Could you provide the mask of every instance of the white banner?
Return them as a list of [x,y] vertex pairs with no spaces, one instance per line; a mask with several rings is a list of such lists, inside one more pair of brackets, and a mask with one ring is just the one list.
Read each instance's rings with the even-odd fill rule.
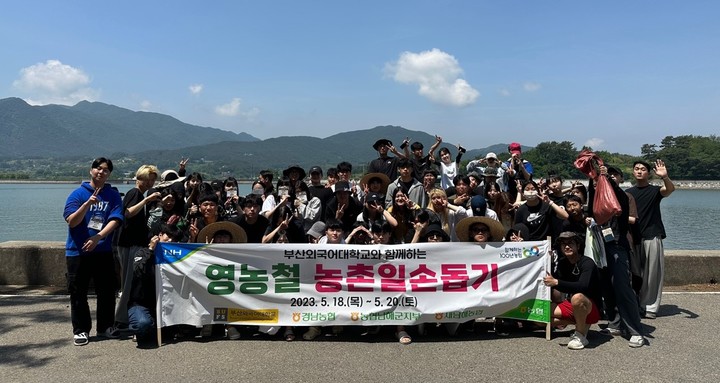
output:
[[432,322],[463,322],[478,318],[499,316],[545,322],[550,320],[550,291],[542,282],[548,261],[550,245],[548,241],[532,242],[501,242],[482,245],[471,243],[427,243],[395,245],[241,244],[196,244],[162,243],[156,248],[158,307],[158,327],[182,324],[199,326],[212,323],[229,323],[251,325],[305,326],[314,325],[408,325]]

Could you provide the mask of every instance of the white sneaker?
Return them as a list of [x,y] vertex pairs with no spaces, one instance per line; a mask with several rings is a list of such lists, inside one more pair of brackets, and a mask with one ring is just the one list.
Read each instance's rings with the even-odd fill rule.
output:
[[639,335],[634,335],[636,336],[631,336],[628,343],[628,346],[632,348],[637,348],[641,347],[645,345],[645,339],[643,336]]
[[73,344],[76,346],[83,346],[88,344],[89,342],[89,337],[87,332],[82,332],[73,336]]
[[575,331],[571,337],[570,341],[569,341],[567,346],[569,349],[576,350],[584,349],[589,343],[585,336],[580,333],[576,331]]

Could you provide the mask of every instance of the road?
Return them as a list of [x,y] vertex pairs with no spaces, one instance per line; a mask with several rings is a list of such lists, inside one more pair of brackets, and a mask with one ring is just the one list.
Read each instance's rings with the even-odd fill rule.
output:
[[468,332],[452,339],[439,331],[426,337],[415,336],[413,344],[404,346],[397,343],[390,328],[370,338],[349,334],[319,340],[288,342],[250,335],[238,341],[220,339],[211,341],[189,340],[169,344],[153,349],[140,349],[130,340],[92,340],[88,346],[72,346],[68,296],[28,295],[0,295],[0,382],[91,382],[108,381],[191,382],[248,381],[329,382],[348,381],[407,382],[415,381],[472,382],[492,381],[497,382],[601,381],[623,382],[720,381],[718,361],[720,293],[665,293],[658,319],[642,321],[649,335],[649,346],[638,349],[630,349],[625,340],[600,334],[594,325],[590,334],[591,345],[584,350],[574,351],[566,349],[569,331],[555,333],[551,341],[545,341],[543,331],[516,334],[503,338],[490,331]]

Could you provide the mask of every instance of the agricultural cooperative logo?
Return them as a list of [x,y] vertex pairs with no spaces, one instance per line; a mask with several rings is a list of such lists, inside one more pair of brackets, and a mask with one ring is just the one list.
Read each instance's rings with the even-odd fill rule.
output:
[[537,246],[529,247],[514,247],[506,246],[500,254],[500,258],[513,259],[535,257],[540,255],[540,248]]

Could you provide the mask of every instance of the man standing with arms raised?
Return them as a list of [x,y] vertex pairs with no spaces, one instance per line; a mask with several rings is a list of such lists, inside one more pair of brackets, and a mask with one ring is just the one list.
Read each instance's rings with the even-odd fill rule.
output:
[[69,227],[68,238],[66,244],[67,279],[71,302],[71,318],[73,329],[73,343],[77,346],[86,345],[89,341],[89,334],[92,324],[87,297],[90,279],[93,279],[97,298],[97,334],[102,337],[112,337],[115,305],[115,275],[112,248],[112,232],[123,223],[124,216],[121,195],[106,182],[113,170],[112,161],[101,156],[93,161],[90,171],[90,181],[82,183],[80,187],[71,193],[66,202],[63,215]]
[[668,196],[675,190],[675,186],[669,178],[667,169],[663,161],[659,159],[655,161],[655,174],[663,180],[663,186],[657,186],[649,184],[651,165],[643,161],[636,161],[633,165],[633,175],[636,181],[635,185],[627,190],[635,199],[638,212],[638,219],[635,226],[640,238],[636,251],[645,262],[642,286],[640,292],[640,306],[645,308],[645,318],[654,319],[660,306],[664,276],[664,257],[663,240],[666,235],[661,215],[660,204],[663,198]]
[[[383,138],[378,140],[373,144],[373,148],[378,152],[380,158],[370,161],[368,168],[368,173],[383,173],[387,175],[390,180],[394,180],[398,178],[397,169],[397,162],[399,158],[405,158],[405,156],[396,150],[391,141]],[[388,150],[397,156],[395,157],[388,157]]]

